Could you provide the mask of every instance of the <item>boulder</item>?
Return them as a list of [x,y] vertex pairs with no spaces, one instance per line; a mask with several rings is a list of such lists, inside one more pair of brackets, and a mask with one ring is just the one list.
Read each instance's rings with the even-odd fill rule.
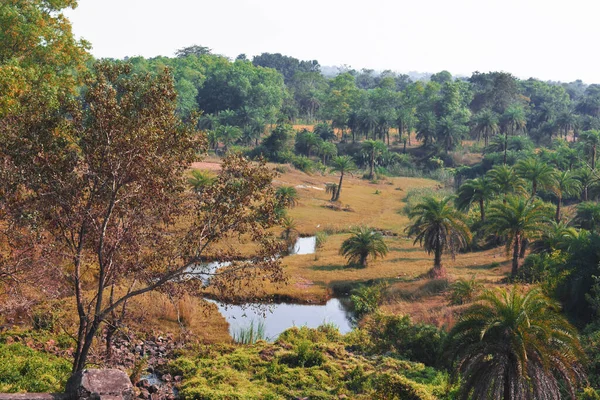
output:
[[84,400],[134,400],[134,392],[133,387],[129,378],[125,372],[114,369],[86,369],[72,376],[67,383],[66,391],[71,399]]

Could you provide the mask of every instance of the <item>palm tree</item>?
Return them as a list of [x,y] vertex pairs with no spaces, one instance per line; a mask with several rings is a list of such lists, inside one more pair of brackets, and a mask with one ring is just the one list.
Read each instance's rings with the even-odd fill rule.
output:
[[460,142],[467,132],[468,128],[457,120],[449,116],[447,116],[440,119],[437,124],[436,135],[438,142],[443,143],[445,152],[447,153],[456,146],[456,144]]
[[596,130],[590,130],[582,132],[579,136],[579,139],[585,144],[587,148],[590,153],[591,161],[591,169],[595,170],[597,155],[597,147],[600,142],[600,131]]
[[335,197],[337,194],[337,189],[338,185],[335,183],[326,183],[325,185],[326,189],[325,190],[327,194],[331,194],[332,196],[330,201],[335,201]]
[[188,182],[194,191],[198,194],[202,192],[205,188],[213,183],[216,178],[205,171],[195,169],[191,171],[191,177],[188,178]]
[[558,303],[546,297],[536,288],[522,295],[516,287],[510,292],[501,289],[487,290],[479,297],[479,301],[468,308],[461,316],[458,322],[450,332],[448,338],[450,353],[463,379],[460,398],[477,400],[498,399],[508,400],[561,399],[561,389],[566,389],[572,399],[576,398],[576,389],[585,379],[581,360],[585,358],[576,330],[561,314]]
[[584,167],[576,171],[577,178],[580,182],[582,191],[581,192],[581,199],[584,201],[588,201],[590,189],[598,186],[600,180],[594,171],[587,167]]
[[369,174],[369,179],[374,179],[374,165],[376,157],[380,154],[386,150],[385,143],[378,140],[365,140],[362,144],[362,150],[368,154],[370,171]]
[[339,183],[337,187],[337,191],[332,201],[338,201],[340,196],[343,180],[344,174],[354,172],[357,168],[351,156],[345,156],[338,156],[333,159],[332,164],[331,171],[333,172],[335,171],[340,172],[340,178]]
[[346,257],[349,265],[356,264],[366,268],[369,256],[376,260],[379,257],[384,257],[388,254],[388,249],[381,233],[370,228],[362,226],[354,229],[351,232],[351,236],[342,243],[340,250],[340,254]]
[[559,114],[556,120],[556,124],[561,133],[561,137],[564,134],[566,141],[568,136],[569,131],[573,130],[577,125],[577,117],[572,111],[568,110]]
[[242,131],[239,127],[230,125],[223,125],[218,127],[216,131],[218,139],[224,146],[224,151],[226,154],[230,146],[242,136]]
[[516,276],[519,266],[519,259],[521,247],[523,241],[537,238],[540,235],[544,225],[549,221],[548,214],[548,208],[544,203],[537,201],[530,201],[526,200],[521,197],[510,196],[506,199],[506,203],[496,203],[491,205],[488,214],[488,231],[493,234],[506,237],[506,250],[508,254],[512,246],[513,251],[512,262],[512,277]]
[[550,186],[550,190],[553,192],[557,199],[557,205],[555,218],[556,222],[560,221],[562,201],[564,196],[572,196],[581,192],[581,182],[577,178],[575,173],[567,170],[568,171],[562,171],[555,174],[555,182]]
[[459,210],[464,211],[468,210],[474,201],[479,203],[481,221],[485,222],[485,203],[493,197],[496,191],[496,188],[491,180],[484,176],[479,178],[465,181],[459,188],[456,200],[456,206]]
[[525,193],[525,181],[516,174],[514,168],[506,165],[497,165],[486,173],[486,177],[488,177],[495,189],[497,194],[503,194],[503,202],[506,203],[506,197],[511,194],[518,195]]
[[579,232],[573,227],[568,226],[567,224],[561,221],[561,222],[552,221],[549,226],[542,234],[540,238],[532,243],[531,249],[532,253],[550,253],[557,250],[567,251],[573,239],[575,239],[579,236]]
[[281,220],[281,225],[283,229],[281,236],[285,241],[285,242],[289,249],[295,242],[298,235],[297,226],[296,222],[293,218],[288,216],[284,216]]
[[504,147],[504,164],[506,164],[507,157],[508,143],[508,134],[514,135],[519,132],[524,131],[526,126],[526,120],[525,113],[522,107],[518,105],[513,105],[508,107],[502,116],[502,122],[504,133],[505,142]]
[[453,258],[458,250],[467,246],[472,237],[469,229],[464,220],[464,215],[451,206],[452,197],[447,197],[438,201],[435,197],[426,197],[410,211],[409,216],[411,223],[406,229],[409,237],[415,236],[414,244],[419,243],[425,250],[429,254],[434,253],[434,265],[432,269],[429,273],[432,277],[441,277],[445,275],[445,271],[442,264],[442,256],[445,251],[450,252]]
[[472,132],[477,140],[484,139],[484,146],[487,146],[489,138],[497,134],[499,130],[498,117],[496,113],[489,109],[485,109],[474,115]]
[[289,186],[281,186],[277,188],[275,193],[275,197],[279,205],[284,208],[292,208],[296,206],[298,202],[298,193],[295,187]]
[[532,157],[527,159],[521,160],[516,164],[515,168],[518,175],[524,179],[530,181],[532,184],[532,192],[531,197],[534,198],[539,187],[546,188],[552,185],[555,179],[556,170],[552,167],[542,161],[537,157]]
[[337,148],[335,144],[330,142],[325,141],[321,141],[319,145],[318,152],[320,156],[321,154],[323,164],[327,166],[327,160],[328,160],[336,156],[337,156]]
[[591,231],[595,231],[597,226],[600,221],[600,203],[589,201],[583,202],[577,205],[575,217],[573,221],[575,225],[581,228]]
[[418,121],[416,125],[416,129],[417,133],[416,138],[422,141],[424,147],[428,146],[435,136],[436,130],[437,119],[434,113],[430,112],[426,112],[418,116]]

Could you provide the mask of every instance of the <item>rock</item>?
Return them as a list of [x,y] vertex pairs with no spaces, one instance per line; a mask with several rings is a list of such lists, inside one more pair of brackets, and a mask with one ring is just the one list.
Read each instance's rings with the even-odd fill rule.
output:
[[70,397],[80,400],[116,399],[121,400],[133,400],[134,396],[134,392],[133,387],[129,378],[125,372],[114,369],[86,369],[72,376],[68,381],[66,387],[66,391]]

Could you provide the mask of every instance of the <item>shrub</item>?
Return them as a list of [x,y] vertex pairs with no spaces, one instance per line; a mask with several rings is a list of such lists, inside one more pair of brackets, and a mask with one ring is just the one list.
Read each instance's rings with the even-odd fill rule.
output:
[[454,305],[461,305],[471,301],[477,296],[479,292],[483,287],[483,285],[475,280],[475,275],[470,280],[460,279],[452,284],[451,286],[450,303]]
[[362,285],[352,291],[350,298],[352,302],[353,308],[357,318],[360,318],[365,315],[375,312],[379,307],[379,305],[388,286],[386,284],[380,283],[380,284],[369,286]]

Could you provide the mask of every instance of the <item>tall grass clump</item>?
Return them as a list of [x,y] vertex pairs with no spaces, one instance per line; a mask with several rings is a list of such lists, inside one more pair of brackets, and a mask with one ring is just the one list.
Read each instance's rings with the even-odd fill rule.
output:
[[318,260],[318,255],[319,251],[323,248],[327,240],[328,236],[328,234],[324,231],[317,231],[315,235],[315,260]]
[[240,344],[253,344],[260,340],[267,341],[265,325],[264,321],[260,320],[255,323],[255,321],[251,320],[248,326],[239,328],[233,335],[233,342]]

